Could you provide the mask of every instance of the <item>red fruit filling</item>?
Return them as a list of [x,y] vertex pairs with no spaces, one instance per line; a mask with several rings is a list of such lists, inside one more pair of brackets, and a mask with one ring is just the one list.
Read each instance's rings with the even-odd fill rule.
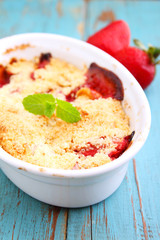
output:
[[77,149],[75,150],[74,151],[79,154],[82,154],[87,157],[88,156],[92,156],[93,158],[95,154],[101,149],[105,148],[106,146],[105,144],[101,145],[96,145],[98,146],[91,144],[93,143],[88,142],[87,145],[88,146],[83,147],[78,150]]
[[76,95],[78,91],[78,90],[82,89],[80,88],[84,86],[82,85],[80,86],[79,86],[74,89],[67,95],[66,96],[66,100],[69,102],[71,102],[75,100],[76,99]]
[[[113,160],[117,158],[128,148],[131,141],[135,133],[135,131],[134,130],[131,134],[123,138],[123,140],[119,141],[120,140],[116,140],[113,142],[117,144],[116,149],[107,155],[110,157],[112,161]],[[91,156],[94,157],[97,152],[101,149],[102,149],[106,148],[106,144],[99,145],[95,145],[89,142],[88,141],[87,146],[83,147],[82,147],[79,149],[75,149],[74,152],[78,153],[76,154],[81,154],[87,157],[87,156]],[[104,139],[107,137],[105,136],[100,137],[103,139]]]
[[113,151],[109,154],[108,155],[111,159],[112,160],[116,159],[117,158],[122,155],[122,154],[128,147],[135,133],[135,132],[134,130],[131,134],[123,138],[123,140],[119,142],[118,141],[114,141],[114,143],[117,143],[117,145],[114,151]]
[[40,56],[38,66],[38,68],[45,68],[46,65],[50,63],[50,60],[52,56],[51,53],[42,53]]
[[91,99],[94,99],[92,100],[97,99],[101,97],[102,97],[102,95],[96,91],[91,89],[90,88]]
[[93,63],[90,66],[89,70],[87,72],[87,79],[85,85],[85,86],[90,88],[96,91],[102,95],[102,97],[106,98],[111,97],[118,100],[123,100],[123,87],[121,82],[119,78],[112,72],[106,69],[99,67],[97,64]]
[[0,88],[9,83],[10,81],[10,76],[13,74],[9,72],[8,72],[4,66],[2,65],[0,65]]
[[9,63],[12,64],[18,61],[17,60],[16,58],[12,58]]
[[78,170],[79,169],[79,165],[78,162],[76,162],[72,169],[73,170]]
[[[40,68],[45,68],[46,65],[50,63],[50,60],[52,56],[51,53],[42,53],[39,58],[39,62],[37,67],[35,67],[39,69]],[[32,80],[35,80],[34,72],[31,72],[30,77]]]
[[11,91],[10,93],[12,94],[16,93],[20,93],[20,89],[18,88],[16,89]]
[[35,79],[34,72],[31,72],[30,77],[34,82]]
[[87,76],[85,83],[82,85],[77,87],[73,90],[66,96],[66,100],[70,102],[71,101],[75,100],[77,91],[81,88],[84,87],[90,88],[90,89],[95,91],[100,94],[103,98],[106,98],[111,97],[118,100],[123,100],[124,93],[123,92],[123,87],[121,82],[119,78],[112,72],[106,69],[102,68],[95,63],[92,63],[89,68],[86,74],[86,78]]

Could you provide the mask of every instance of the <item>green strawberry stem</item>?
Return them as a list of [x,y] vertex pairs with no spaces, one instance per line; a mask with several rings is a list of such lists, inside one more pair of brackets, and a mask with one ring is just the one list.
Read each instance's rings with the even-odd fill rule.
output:
[[157,61],[157,59],[160,55],[160,48],[156,47],[155,47],[151,45],[148,46],[148,50],[138,39],[134,39],[133,41],[136,46],[147,53],[151,61],[151,63],[153,63],[155,65],[160,64],[160,60]]

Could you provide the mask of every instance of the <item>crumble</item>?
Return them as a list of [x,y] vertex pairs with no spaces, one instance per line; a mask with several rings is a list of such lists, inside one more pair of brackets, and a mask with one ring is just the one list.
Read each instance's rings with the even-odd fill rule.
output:
[[[94,63],[88,69],[85,67],[81,70],[69,63],[53,57],[50,53],[44,53],[32,60],[18,59],[11,59],[6,66],[0,65],[0,145],[6,152],[19,159],[39,166],[60,169],[86,169],[100,166],[116,159],[128,148],[134,134],[130,129],[128,117],[123,110],[121,102],[123,99],[123,87],[121,82],[115,74],[107,70],[100,67]],[[67,123],[58,118],[54,114],[50,119],[44,116],[35,115],[25,110],[22,104],[23,98],[33,93],[49,93],[60,99],[69,101],[78,109],[81,114],[81,120],[76,123]],[[106,78],[109,86],[109,90],[106,84]]]

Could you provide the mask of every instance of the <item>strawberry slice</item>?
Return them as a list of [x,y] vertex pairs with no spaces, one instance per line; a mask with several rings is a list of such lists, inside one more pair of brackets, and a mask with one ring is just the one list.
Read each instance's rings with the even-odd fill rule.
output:
[[30,78],[34,81],[35,79],[34,72],[31,72],[30,74]]
[[119,51],[124,48],[129,46],[130,42],[130,30],[128,25],[125,21],[121,20],[118,20],[111,23],[105,27],[88,38],[87,42],[105,51],[111,55],[112,57],[118,51]]
[[107,155],[113,160],[117,158],[122,155],[122,154],[129,146],[130,142],[131,142],[133,137],[135,133],[135,132],[134,130],[131,134],[125,137],[124,137],[122,141],[115,141],[113,142],[118,144],[117,145],[114,151],[111,152]]
[[119,78],[112,72],[106,69],[99,66],[95,63],[92,63],[89,68],[86,74],[86,80],[84,84],[75,88],[67,95],[66,96],[66,100],[70,102],[74,100],[75,100],[77,92],[81,89],[84,88],[90,88],[92,92],[92,95],[96,96],[93,98],[95,99],[101,97],[106,98],[111,97],[118,100],[123,100],[124,95],[123,88],[122,84]]
[[51,53],[42,53],[40,56],[38,66],[38,68],[45,68],[46,65],[50,63],[50,60],[52,56]]
[[106,98],[111,97],[118,100],[123,100],[124,93],[123,92],[123,87],[121,82],[119,78],[112,72],[99,66],[95,63],[92,63],[89,68],[87,74],[86,73],[87,79],[85,85],[87,87],[97,92],[102,95],[103,98]]
[[10,76],[13,74],[9,72],[8,72],[4,66],[2,65],[0,65],[0,88],[9,83],[10,81]]

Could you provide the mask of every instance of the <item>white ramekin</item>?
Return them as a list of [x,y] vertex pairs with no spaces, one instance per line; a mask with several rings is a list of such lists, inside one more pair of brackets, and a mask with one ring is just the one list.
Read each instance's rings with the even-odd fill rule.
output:
[[[151,115],[149,105],[146,97],[142,89],[135,79],[128,70],[117,61],[109,55],[95,47],[82,41],[59,35],[38,33],[28,33],[5,38],[0,40],[0,63],[6,63],[11,57],[26,58],[31,59],[33,56],[38,55],[42,52],[51,52],[53,56],[60,58],[74,64],[80,68],[82,68],[85,63],[88,67],[90,63],[94,62],[112,71],[120,78],[123,83],[124,89],[124,96],[123,105],[126,112],[130,118],[131,129],[136,131],[131,145],[119,158],[112,162],[99,167],[85,170],[60,170],[45,168],[30,164],[15,158],[10,155],[2,149],[0,149],[0,165],[2,170],[12,182],[29,195],[41,201],[54,205],[65,207],[82,207],[94,204],[105,199],[113,193],[118,188],[126,173],[129,161],[141,148],[145,142],[149,132],[151,120]],[[11,51],[7,54],[2,54],[8,49],[23,44],[29,44],[32,46],[22,50]]]

